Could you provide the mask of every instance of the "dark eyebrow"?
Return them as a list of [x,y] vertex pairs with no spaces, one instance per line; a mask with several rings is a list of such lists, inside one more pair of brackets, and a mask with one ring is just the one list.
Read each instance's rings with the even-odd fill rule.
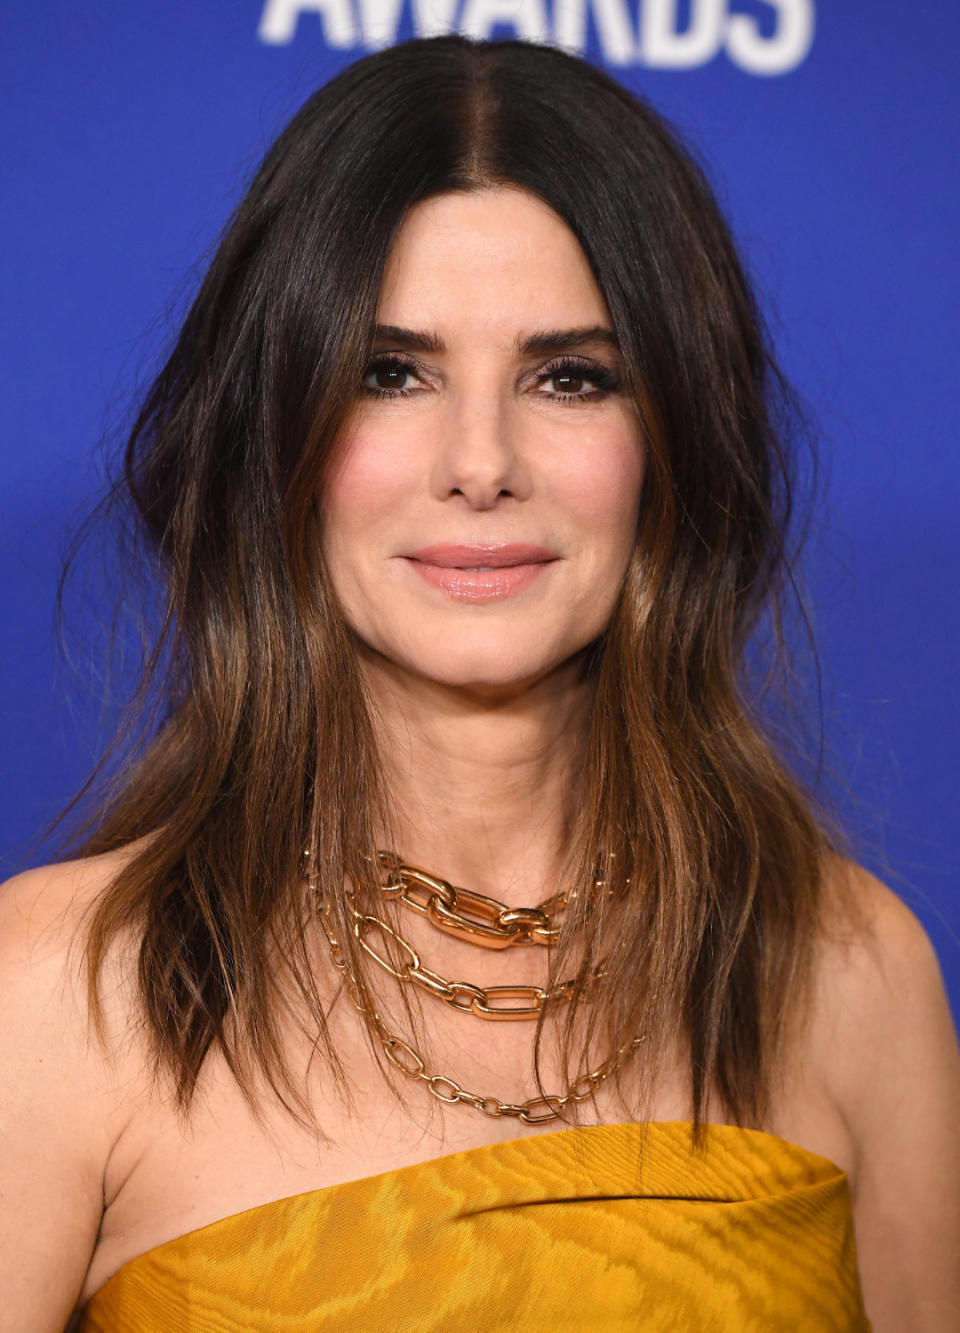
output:
[[[537,332],[523,339],[518,339],[517,348],[522,355],[547,355],[568,350],[590,343],[601,342],[619,351],[619,342],[612,330],[603,326],[598,325],[587,327]],[[402,348],[436,354],[441,354],[446,350],[443,341],[435,332],[414,330],[391,325],[376,324],[373,333],[373,341],[389,341]]]
[[588,343],[603,343],[619,351],[619,342],[613,331],[606,327],[597,325],[590,327],[538,332],[518,341],[518,350],[525,355],[546,355],[572,349]]
[[442,353],[445,349],[442,339],[434,332],[413,330],[391,325],[376,324],[373,331],[373,342],[388,341],[406,349],[438,354]]

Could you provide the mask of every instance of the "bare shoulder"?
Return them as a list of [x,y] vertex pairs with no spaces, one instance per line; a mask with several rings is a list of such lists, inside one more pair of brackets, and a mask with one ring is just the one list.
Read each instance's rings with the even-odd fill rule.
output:
[[0,942],[8,965],[16,956],[18,948],[45,952],[56,951],[77,931],[85,914],[96,902],[128,859],[129,852],[119,851],[83,859],[51,864],[21,872],[0,885],[0,920],[3,926]]
[[0,1029],[0,1173],[0,1283],[5,1293],[5,1330],[63,1328],[82,1283],[102,1215],[104,1166],[123,1124],[125,1109],[119,1090],[125,1077],[118,988],[110,1008],[114,1050],[95,1039],[88,1021],[83,945],[86,916],[124,863],[121,853],[27,871],[0,885],[0,1001],[4,1017]]
[[19,1050],[24,1058],[41,1051],[41,1044],[61,1061],[60,1069],[84,1067],[90,1073],[122,1056],[133,1019],[130,980],[135,944],[128,931],[119,932],[104,955],[103,986],[105,1025],[103,1042],[94,1042],[89,1020],[85,950],[88,926],[99,901],[132,856],[134,847],[119,851],[25,871],[0,885],[0,985],[4,1009],[4,1040],[12,1045],[4,1054]]
[[[0,977],[7,1014],[13,1004],[46,1011],[55,1008],[59,1031],[67,1030],[76,1035],[76,1025],[87,1023],[85,952],[87,928],[99,901],[131,856],[132,848],[97,856],[48,865],[22,872],[0,885]],[[106,969],[113,979],[119,979],[129,937],[119,936],[105,959]],[[116,1014],[119,1009],[116,1002],[108,1007]]]
[[938,1051],[949,1069],[957,1042],[937,953],[920,919],[897,894],[863,868],[839,859],[831,864],[825,882],[826,909],[818,966],[818,1007],[829,1019],[834,1056],[827,1074],[841,1097],[844,1111],[855,1122],[868,1124],[874,1116],[879,1080],[890,1071],[891,1062],[907,1058],[908,1051],[926,1042],[930,1055]]
[[[59,1025],[65,1025],[76,1036],[76,1024],[86,1024],[86,984],[83,964],[87,925],[101,897],[130,858],[129,849],[98,856],[48,865],[22,872],[0,885],[0,983],[3,987],[5,1005],[23,1005],[28,1012],[38,1005],[40,1013],[54,1007]],[[123,946],[119,940],[110,955],[115,969],[119,966]]]
[[944,1333],[955,1328],[960,1301],[960,1137],[956,1129],[960,1106],[960,1049],[937,954],[919,918],[895,893],[861,868],[838,860],[826,876],[827,912],[817,991],[820,1027],[828,1035],[824,1066],[832,1097],[849,1127],[856,1154],[853,1195],[858,1254],[867,1310],[877,1333],[908,1328],[918,1333]]

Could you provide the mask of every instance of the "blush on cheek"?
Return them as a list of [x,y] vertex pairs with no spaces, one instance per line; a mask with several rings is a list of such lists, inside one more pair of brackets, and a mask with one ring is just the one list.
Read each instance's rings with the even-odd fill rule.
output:
[[367,433],[360,430],[351,434],[340,446],[337,459],[330,471],[323,488],[322,507],[327,517],[354,526],[364,526],[377,517],[389,512],[400,496],[409,491],[410,481],[409,455],[405,457],[399,441],[386,441],[380,433]]
[[562,492],[569,507],[583,519],[609,526],[632,522],[638,505],[645,469],[645,451],[633,432],[612,437],[589,439],[555,476],[554,481],[558,493]]

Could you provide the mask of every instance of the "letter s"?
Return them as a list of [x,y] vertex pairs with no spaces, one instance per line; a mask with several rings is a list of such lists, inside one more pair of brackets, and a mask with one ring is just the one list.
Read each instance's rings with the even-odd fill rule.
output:
[[755,18],[742,14],[732,15],[727,19],[726,48],[731,59],[748,73],[767,76],[783,74],[799,65],[807,55],[812,44],[815,24],[814,0],[760,0],[777,11],[777,27],[771,37],[761,36]]

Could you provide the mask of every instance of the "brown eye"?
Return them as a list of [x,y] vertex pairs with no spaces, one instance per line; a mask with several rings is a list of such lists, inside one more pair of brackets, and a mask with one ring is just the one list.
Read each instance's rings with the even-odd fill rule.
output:
[[367,379],[373,379],[373,387],[388,390],[394,390],[406,387],[404,383],[410,373],[405,367],[387,365],[377,368],[369,373]]
[[559,404],[573,405],[590,400],[601,400],[621,385],[616,370],[597,362],[568,358],[559,358],[543,367],[537,378],[539,391]]
[[390,355],[375,357],[369,361],[362,382],[362,387],[365,392],[386,397],[404,397],[415,391],[415,383],[418,378],[416,367]]

